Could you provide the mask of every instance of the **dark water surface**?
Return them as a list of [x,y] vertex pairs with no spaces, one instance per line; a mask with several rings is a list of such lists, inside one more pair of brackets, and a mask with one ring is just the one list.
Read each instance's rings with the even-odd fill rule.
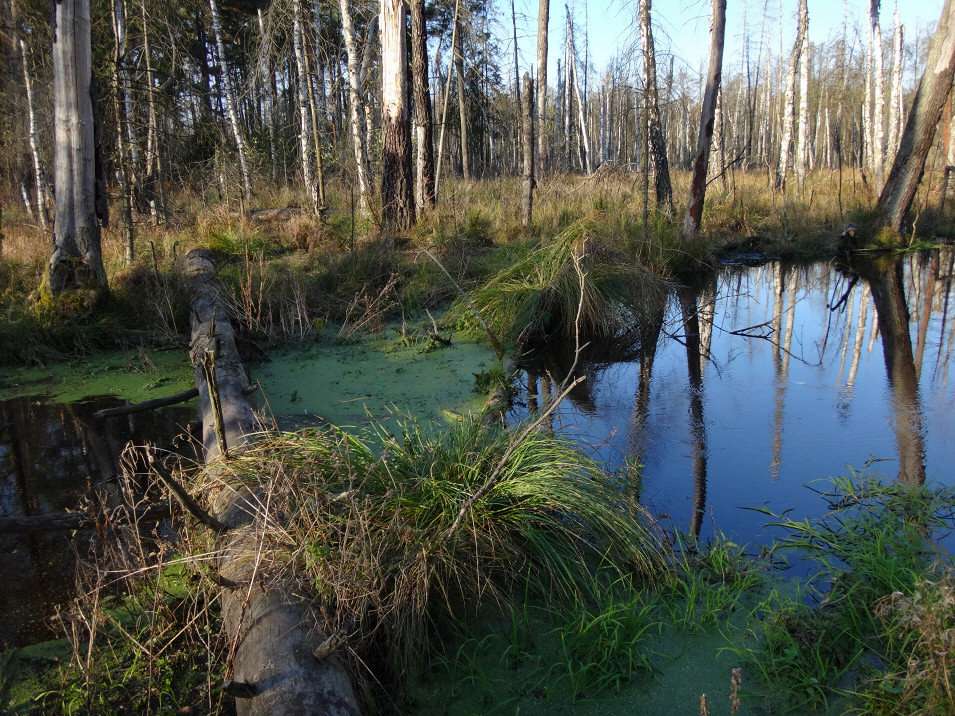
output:
[[[196,409],[179,407],[122,417],[95,419],[93,412],[122,403],[117,398],[103,397],[70,404],[46,403],[36,398],[22,398],[0,401],[0,518],[10,516],[57,514],[76,509],[81,501],[97,492],[107,495],[109,504],[118,504],[117,470],[119,457],[128,441],[140,445],[148,442],[163,448],[172,447],[174,439],[196,415]],[[59,531],[22,535],[0,535],[0,650],[46,638],[50,633],[48,620],[57,604],[68,601],[75,588],[75,548],[82,553],[89,541],[90,533]]]
[[[763,525],[767,516],[740,508],[762,506],[798,518],[823,514],[825,503],[805,485],[811,481],[848,473],[847,464],[860,471],[871,459],[882,459],[868,468],[890,480],[952,484],[955,459],[952,410],[955,390],[948,380],[955,331],[955,302],[952,293],[953,250],[948,248],[902,258],[855,261],[850,270],[825,263],[802,268],[772,262],[756,267],[729,266],[703,285],[675,289],[640,334],[619,345],[592,347],[582,356],[576,373],[588,377],[558,409],[555,425],[579,438],[612,464],[644,464],[641,498],[654,514],[668,515],[676,529],[709,538],[719,531],[739,542],[766,541],[775,534]],[[555,386],[543,373],[562,380],[571,361],[567,355],[529,366],[525,403],[532,405]]]

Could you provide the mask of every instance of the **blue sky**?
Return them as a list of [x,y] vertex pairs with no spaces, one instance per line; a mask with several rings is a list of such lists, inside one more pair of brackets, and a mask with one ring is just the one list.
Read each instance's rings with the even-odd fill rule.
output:
[[[766,16],[766,28],[773,53],[778,55],[780,47],[779,16],[783,18],[782,41],[784,54],[788,54],[795,38],[797,0],[727,0],[727,32],[724,64],[739,63],[743,45],[744,13],[746,33],[750,40],[753,63],[763,27],[764,7]],[[569,4],[577,20],[578,48],[582,50],[585,17],[589,38],[589,50],[594,70],[602,71],[614,55],[625,50],[635,39],[637,0],[570,0]],[[655,38],[658,53],[669,48],[695,72],[706,62],[708,47],[710,0],[655,0],[653,7]],[[846,4],[843,0],[808,0],[810,42],[819,43],[841,35]],[[943,0],[899,0],[898,9],[907,40],[923,34],[938,22]],[[536,63],[537,0],[514,0],[518,19],[518,43],[521,49],[521,73]],[[563,3],[551,0],[550,32],[549,85],[554,82],[558,52],[562,54],[563,25],[565,14]],[[855,27],[863,32],[867,22],[868,0],[848,0],[848,19],[851,36],[855,36]],[[895,0],[883,0],[880,17],[883,39],[890,39],[894,25]],[[510,2],[501,5],[507,38],[511,36],[510,19]],[[511,59],[503,64],[506,68],[514,67]]]

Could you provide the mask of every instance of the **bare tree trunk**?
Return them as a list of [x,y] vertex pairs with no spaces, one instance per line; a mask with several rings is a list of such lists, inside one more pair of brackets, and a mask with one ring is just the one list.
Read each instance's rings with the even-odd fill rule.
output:
[[314,181],[311,157],[312,148],[309,109],[308,85],[309,81],[305,59],[300,0],[292,0],[292,20],[293,50],[295,59],[297,75],[297,91],[299,123],[299,139],[300,161],[304,187],[312,206],[313,213],[318,217],[321,213],[318,193]]
[[809,149],[808,142],[809,118],[809,66],[810,62],[808,32],[808,19],[807,0],[801,0],[799,7],[799,24],[802,29],[802,43],[799,79],[800,88],[799,121],[796,149],[795,172],[798,185],[802,189],[805,184]]
[[416,185],[416,207],[420,211],[432,208],[435,203],[435,188],[432,115],[432,107],[428,76],[427,31],[424,16],[424,0],[411,0],[411,53],[417,142]]
[[239,117],[236,98],[226,56],[221,27],[221,23],[216,0],[209,0],[212,18],[212,26],[214,33],[220,69],[220,77],[230,125],[235,141],[240,166],[243,200],[247,202],[252,198],[252,184],[251,175],[248,164],[246,144]]
[[264,19],[261,7],[257,11],[257,15],[261,46],[259,61],[260,68],[262,75],[262,83],[265,94],[264,121],[269,140],[269,156],[270,160],[269,175],[271,180],[275,181],[277,174],[277,145],[275,121],[275,108],[276,102],[274,82],[274,73],[271,57],[271,33],[266,32]]
[[893,53],[893,66],[891,80],[891,95],[889,113],[889,133],[887,149],[887,157],[890,167],[898,148],[898,144],[903,121],[902,61],[904,31],[900,21],[897,7],[894,16]]
[[535,151],[534,124],[534,92],[533,81],[528,73],[524,73],[524,100],[522,104],[523,118],[523,185],[521,209],[522,226],[526,231],[532,227],[533,191],[535,184],[535,166],[534,155]]
[[113,85],[113,103],[116,125],[116,174],[122,197],[123,228],[126,266],[131,266],[134,259],[134,231],[133,227],[131,191],[126,168],[126,157],[127,153],[124,134],[125,130],[124,123],[129,120],[125,116],[123,102],[123,85],[120,67],[125,60],[126,44],[125,21],[125,12],[122,0],[114,0],[112,7],[112,15],[114,35],[114,51],[112,73]]
[[786,182],[791,160],[790,154],[795,116],[795,99],[797,66],[800,60],[805,30],[803,23],[803,15],[800,11],[800,20],[797,32],[797,37],[791,54],[789,67],[787,72],[782,135],[775,187],[781,191],[785,191]]
[[[158,126],[155,97],[155,84],[150,49],[145,0],[141,0],[141,8],[143,27],[143,53],[146,65],[148,121],[147,144],[144,187],[148,194],[150,212],[154,225],[165,219],[166,212],[161,155],[159,148]],[[134,146],[135,133],[130,131],[131,145]]]
[[[303,50],[305,70],[307,79],[306,84],[311,123],[311,134],[314,148],[316,172],[315,179],[315,189],[317,208],[316,214],[320,216],[325,212],[326,202],[324,164],[321,139],[322,135],[319,120],[319,112],[312,83],[312,74],[308,46],[303,31]],[[315,58],[317,66],[317,53]]]
[[873,91],[874,95],[874,107],[871,119],[872,127],[872,164],[874,184],[876,189],[881,191],[884,182],[885,149],[884,126],[884,107],[885,99],[884,92],[883,59],[881,35],[879,23],[879,16],[880,0],[869,0],[870,24],[870,36],[872,44],[872,71],[874,83]]
[[652,160],[651,164],[654,177],[657,208],[663,208],[672,213],[672,190],[666,148],[666,142],[661,125],[657,86],[655,50],[651,24],[651,0],[642,0],[640,4],[639,19],[643,57],[643,61],[646,109],[648,113],[648,148]]
[[54,132],[55,148],[54,163],[56,194],[53,250],[49,264],[48,286],[54,297],[68,289],[92,284],[101,292],[109,291],[102,258],[100,240],[100,217],[105,218],[105,198],[100,192],[105,188],[97,186],[95,119],[92,92],[91,35],[89,8],[89,0],[62,0],[54,4],[53,82],[54,100]]
[[452,39],[451,43],[452,51],[452,57],[449,63],[448,74],[443,96],[442,103],[441,129],[438,147],[438,154],[435,178],[435,194],[437,195],[439,190],[445,142],[445,138],[447,126],[448,106],[450,97],[452,77],[454,73],[454,65],[453,48],[456,47],[458,27],[458,16],[460,8],[460,0],[455,0],[455,5],[453,22],[452,27]]
[[32,77],[33,73],[29,47],[24,38],[20,37],[19,44],[22,63],[27,104],[29,141],[34,170],[37,194],[36,199],[38,217],[43,231],[49,230],[49,216],[48,211],[49,191],[45,173],[40,156],[39,142]]
[[920,80],[915,96],[889,176],[879,197],[878,207],[892,229],[901,232],[905,217],[911,205],[923,174],[926,159],[933,142],[935,132],[950,92],[955,71],[955,0],[945,0],[938,26],[930,44],[925,70]]
[[461,152],[463,178],[468,182],[472,176],[470,167],[468,123],[465,92],[462,31],[460,24],[460,18],[457,20],[457,32],[452,35],[457,42],[452,47],[452,59],[456,76],[459,108]]
[[692,163],[693,169],[689,202],[683,228],[683,244],[685,248],[690,239],[698,233],[701,223],[706,187],[706,179],[711,141],[713,136],[716,102],[721,83],[722,61],[725,33],[726,11],[726,0],[712,0],[709,62],[706,87],[702,103],[700,128],[698,137],[696,154]]
[[577,69],[576,54],[572,23],[568,22],[568,29],[570,40],[570,66],[573,77],[573,87],[577,101],[578,117],[580,136],[580,144],[583,154],[583,165],[585,174],[590,175],[592,172],[591,153],[585,116],[586,108],[581,93]]
[[351,9],[349,0],[339,0],[343,34],[347,56],[347,66],[349,85],[349,107],[352,138],[356,170],[356,178],[359,190],[359,205],[361,214],[367,216],[370,210],[370,192],[368,174],[367,150],[363,132],[364,108],[362,102],[361,76],[359,70],[359,60],[351,17]]
[[382,91],[382,134],[383,138],[382,173],[382,211],[383,225],[388,228],[409,229],[415,222],[410,122],[408,103],[408,60],[406,26],[406,12],[403,0],[381,0],[380,22]]
[[535,176],[541,176],[545,167],[547,152],[544,128],[546,105],[547,81],[548,41],[549,9],[549,0],[539,0],[537,42],[537,83],[536,87],[537,101],[537,113],[536,111],[538,149],[536,159]]

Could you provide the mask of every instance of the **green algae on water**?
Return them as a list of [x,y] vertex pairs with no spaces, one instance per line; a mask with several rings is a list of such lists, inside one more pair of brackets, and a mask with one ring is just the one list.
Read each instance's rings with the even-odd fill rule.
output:
[[189,389],[193,386],[193,373],[186,350],[144,351],[137,348],[96,353],[65,363],[53,363],[40,367],[7,368],[0,377],[0,400],[16,397],[43,397],[51,402],[71,403],[93,396],[110,395],[133,402],[162,397]]
[[252,369],[252,378],[261,383],[265,406],[283,428],[291,429],[326,421],[342,428],[362,427],[377,421],[386,425],[410,416],[422,423],[449,424],[464,415],[481,411],[483,397],[474,392],[475,377],[496,361],[489,348],[459,334],[453,334],[450,346],[439,346],[426,351],[390,331],[353,343],[316,343],[306,351],[296,350],[274,353],[269,361]]

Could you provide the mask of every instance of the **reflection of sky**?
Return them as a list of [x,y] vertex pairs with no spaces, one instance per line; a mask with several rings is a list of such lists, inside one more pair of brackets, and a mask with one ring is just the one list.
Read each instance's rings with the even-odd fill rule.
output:
[[[766,537],[765,516],[739,507],[764,506],[778,513],[791,508],[793,517],[822,514],[824,503],[805,485],[811,481],[847,473],[846,464],[860,470],[871,457],[889,458],[871,467],[893,480],[899,470],[891,416],[891,400],[880,340],[869,343],[877,315],[866,291],[866,323],[853,384],[848,390],[863,285],[855,285],[845,308],[830,313],[826,302],[837,302],[849,282],[824,266],[783,272],[787,279],[796,274],[795,315],[787,374],[778,381],[775,341],[783,342],[785,331],[766,339],[729,333],[773,319],[772,268],[768,265],[719,282],[710,362],[705,366],[703,388],[708,460],[706,509],[701,535],[711,536],[715,528],[742,542]],[[642,498],[654,513],[669,513],[678,529],[688,530],[692,508],[694,446],[690,430],[686,351],[683,345],[665,335],[660,340],[653,368],[649,412],[639,441],[632,434],[634,402],[638,384],[638,363],[619,363],[588,376],[595,411],[585,415],[568,401],[561,408],[560,423],[595,447],[605,459],[615,463],[632,456],[635,443],[646,447]],[[941,327],[941,301],[938,296],[929,326],[920,390],[925,420],[928,481],[949,481],[955,451],[950,434],[953,390],[945,385],[946,369],[936,365]],[[778,400],[782,401],[780,464],[774,478],[773,446]],[[670,304],[664,329],[671,335],[682,336],[679,308]],[[906,283],[914,347],[917,333],[916,304]],[[829,332],[821,362],[819,355],[828,321]],[[787,286],[783,293],[785,312],[790,294]]]

